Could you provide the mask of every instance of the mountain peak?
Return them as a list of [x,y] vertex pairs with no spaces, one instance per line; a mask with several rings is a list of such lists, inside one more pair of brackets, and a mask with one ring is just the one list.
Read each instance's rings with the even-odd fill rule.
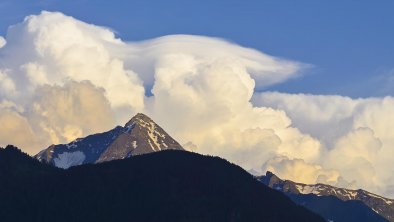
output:
[[101,156],[96,162],[100,162],[109,161],[115,159],[119,159],[129,157],[133,155],[137,155],[170,149],[184,150],[182,146],[176,141],[148,116],[142,113],[138,113],[125,125],[125,129],[124,133],[115,140]]
[[138,113],[130,119],[125,125],[125,127],[128,127],[133,125],[134,124],[139,123],[139,124],[143,122],[154,122],[151,118],[146,115],[142,113]]
[[182,146],[176,141],[148,116],[142,113],[138,113],[128,121],[124,127],[119,126],[107,132],[96,134],[75,140],[68,144],[53,145],[42,151],[36,155],[37,159],[48,162],[56,166],[63,168],[89,163],[97,163],[109,161],[117,159],[122,159],[137,155],[170,149],[180,150],[184,150]]

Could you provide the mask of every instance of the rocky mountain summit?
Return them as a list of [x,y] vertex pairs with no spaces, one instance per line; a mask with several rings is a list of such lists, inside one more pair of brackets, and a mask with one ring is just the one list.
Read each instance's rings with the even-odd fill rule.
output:
[[124,159],[132,156],[170,149],[177,150],[184,150],[182,146],[150,118],[142,113],[139,113],[123,126],[118,126],[109,131],[88,136],[84,138],[79,138],[67,144],[52,145],[34,156],[42,162],[46,162],[52,165],[62,168],[67,168],[78,165],[90,163],[97,163],[109,161],[117,159]]

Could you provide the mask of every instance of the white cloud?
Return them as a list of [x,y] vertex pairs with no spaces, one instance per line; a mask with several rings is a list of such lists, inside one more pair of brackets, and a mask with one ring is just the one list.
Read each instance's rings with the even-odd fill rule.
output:
[[34,152],[38,144],[37,138],[29,124],[26,118],[21,115],[17,112],[13,110],[9,107],[0,107],[0,124],[1,122],[0,131],[0,146],[4,146],[10,144],[12,144],[23,148],[25,152]]
[[[198,152],[222,156],[248,169],[260,170],[262,165],[277,172],[280,176],[302,182],[324,182],[346,186],[348,181],[356,181],[357,185],[384,194],[393,195],[394,173],[391,167],[394,137],[390,130],[393,124],[394,99],[390,98],[353,99],[339,96],[296,95],[277,93],[256,93],[255,90],[296,77],[307,65],[278,58],[216,38],[184,35],[167,36],[140,42],[125,42],[117,38],[110,29],[85,23],[59,13],[44,12],[39,15],[29,16],[21,23],[11,27],[7,34],[7,44],[0,49],[0,121],[7,126],[0,131],[0,144],[13,143],[34,154],[51,143],[67,142],[75,138],[108,129],[116,124],[123,124],[134,114],[139,111],[147,113],[182,143]],[[27,136],[10,138],[10,133]],[[343,153],[343,157],[336,158]]]
[[0,68],[0,95],[15,96],[15,94],[16,90],[14,81],[12,80],[7,72],[8,71],[2,71]]
[[144,90],[139,77],[131,70],[125,69],[121,55],[115,54],[112,50],[125,45],[108,29],[84,23],[59,13],[44,12],[37,16],[29,16],[21,23],[9,28],[7,35],[7,45],[1,49],[3,55],[0,60],[5,69],[9,71],[8,75],[14,82],[19,95],[18,101],[28,101],[36,88],[44,84],[52,84],[62,85],[71,80],[76,81],[88,80],[96,86],[104,89],[106,96],[110,102],[113,109],[127,110],[132,113],[143,109]]
[[381,173],[376,171],[385,171],[385,169],[379,169],[378,163],[385,158],[379,155],[382,148],[382,142],[375,136],[373,131],[369,128],[359,128],[351,131],[338,140],[333,148],[329,151],[327,156],[322,162],[328,167],[334,167],[340,169],[341,175],[350,180],[357,181],[358,184],[366,188],[381,192],[384,185],[381,180]]
[[26,115],[29,119],[32,125],[40,135],[47,135],[47,138],[50,138],[50,144],[64,143],[83,136],[107,130],[114,126],[114,119],[113,112],[108,101],[104,95],[104,91],[96,87],[89,82],[69,82],[62,86],[53,86],[45,85],[37,89],[29,111]]
[[279,156],[266,162],[266,163],[263,167],[265,170],[273,172],[275,174],[280,175],[280,177],[295,181],[302,181],[303,183],[310,184],[321,183],[333,185],[338,185],[341,181],[340,172],[333,170],[329,170],[323,169],[321,165],[315,164],[311,164],[307,163],[302,159],[295,159],[291,160],[285,156]]
[[203,57],[203,52],[198,52],[198,57],[193,53],[173,53],[162,56],[156,64],[155,80],[152,91],[154,96],[147,101],[146,108],[149,114],[162,123],[171,133],[184,142],[191,141],[197,145],[199,152],[223,156],[247,168],[260,168],[261,164],[277,154],[294,156],[298,157],[303,154],[305,159],[312,160],[319,156],[320,148],[319,142],[308,136],[300,133],[297,129],[290,127],[291,121],[284,112],[267,108],[254,107],[250,102],[255,86],[254,82],[246,66],[232,55],[212,59],[210,52],[206,51],[207,55]]
[[4,37],[0,36],[0,48],[4,47],[5,43],[6,45],[6,39],[5,41]]
[[[290,61],[270,56],[250,48],[245,48],[226,41],[222,39],[202,36],[178,35],[172,35],[135,43],[129,43],[129,47],[125,54],[133,59],[126,62],[126,64],[134,68],[139,73],[145,74],[140,76],[144,81],[148,85],[153,83],[154,79],[153,73],[155,73],[155,63],[162,59],[171,60],[171,56],[191,56],[194,62],[215,63],[224,63],[229,64],[233,63],[235,69],[237,66],[239,72],[247,72],[255,82],[258,87],[263,87],[284,81],[297,75],[298,71],[309,66],[305,64]],[[184,68],[193,64],[184,64]],[[173,60],[178,57],[172,57]],[[193,71],[191,70],[182,70],[185,71]],[[177,68],[181,68],[179,65]]]
[[320,140],[323,146],[323,150],[317,163],[327,168],[333,168],[339,171],[344,178],[350,181],[355,181],[359,187],[385,195],[392,196],[392,189],[389,188],[394,180],[393,174],[394,170],[391,166],[394,155],[394,134],[390,132],[394,125],[394,120],[391,113],[394,113],[394,100],[392,97],[359,99],[354,99],[338,96],[320,96],[300,94],[290,94],[270,92],[256,94],[253,99],[253,103],[257,106],[267,106],[279,109],[284,110],[292,120],[292,126],[298,128],[304,133],[309,134]]

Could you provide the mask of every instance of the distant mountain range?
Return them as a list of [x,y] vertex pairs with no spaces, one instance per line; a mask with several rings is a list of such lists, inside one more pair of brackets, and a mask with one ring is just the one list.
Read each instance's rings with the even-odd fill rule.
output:
[[178,150],[184,150],[182,146],[169,135],[158,125],[152,119],[141,113],[137,113],[130,121],[126,123],[124,127],[118,126],[107,132],[91,135],[84,138],[77,139],[68,144],[52,145],[39,153],[34,157],[39,160],[61,168],[66,169],[73,166],[90,163],[97,163],[119,159],[124,159],[136,155],[171,149]]
[[323,216],[327,219],[337,222],[342,221],[347,222],[356,221],[360,222],[364,221],[368,222],[373,221],[394,221],[394,200],[382,197],[364,190],[353,190],[345,189],[323,184],[309,185],[281,179],[271,172],[267,172],[264,176],[258,177],[258,180],[270,187],[286,194],[294,201]]
[[267,187],[241,168],[218,157],[210,157],[184,151],[170,150],[135,156],[121,160],[116,160],[98,164],[89,164],[78,166],[65,170],[43,163],[23,153],[15,147],[9,146],[4,149],[0,148],[0,217],[2,222],[21,221],[38,222],[109,221],[122,221],[155,222],[160,221],[183,222],[255,222],[325,222],[323,218],[301,206],[296,205],[286,195]]

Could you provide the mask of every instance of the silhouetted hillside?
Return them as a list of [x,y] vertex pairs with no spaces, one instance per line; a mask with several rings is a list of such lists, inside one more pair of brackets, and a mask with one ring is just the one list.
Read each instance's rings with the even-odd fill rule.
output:
[[[29,158],[24,154],[12,151],[14,154],[9,157],[6,150],[1,150],[0,155],[1,176],[0,203],[0,215],[1,221],[145,221],[202,221],[206,222],[211,221],[263,221],[270,222],[325,221],[320,217],[302,207],[296,205],[287,197],[281,193],[273,190],[257,181],[249,174],[239,167],[219,158],[208,157],[183,151],[165,151],[132,157],[128,159],[115,161],[92,165],[84,165],[64,170],[53,168]],[[23,172],[35,171],[28,174],[18,173],[21,169],[19,161],[23,161]],[[4,172],[14,175],[18,178],[9,179]]]
[[59,169],[41,163],[37,160],[24,153],[16,147],[10,145],[5,148],[0,148],[0,174],[1,178],[7,178],[7,180],[1,181],[0,185],[7,181],[11,181],[13,177],[15,179],[31,176],[36,176],[39,174],[47,174],[55,171],[59,171]]

